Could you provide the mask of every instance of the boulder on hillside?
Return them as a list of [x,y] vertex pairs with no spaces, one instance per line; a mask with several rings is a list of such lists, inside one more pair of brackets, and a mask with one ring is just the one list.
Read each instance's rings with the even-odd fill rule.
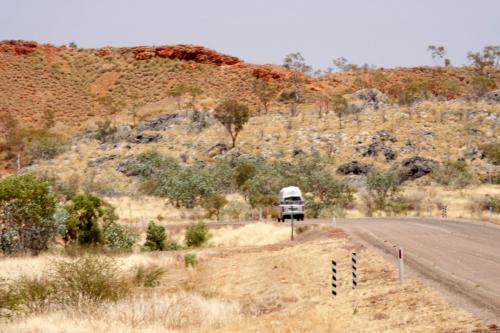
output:
[[347,175],[363,175],[369,173],[373,168],[369,165],[355,160],[348,163],[343,164],[338,167],[337,171],[342,174]]
[[381,107],[390,103],[389,98],[379,90],[374,88],[366,88],[357,91],[352,94],[352,96],[359,100],[363,102],[363,108],[371,106],[376,110]]
[[368,145],[364,151],[362,152],[362,156],[366,157],[369,156],[376,156],[380,153],[382,153],[387,161],[391,161],[396,159],[396,154],[391,147],[387,146],[386,141],[395,142],[398,140],[396,138],[391,136],[387,131],[383,130],[382,131],[378,131],[373,135],[372,139],[372,143]]
[[440,164],[436,161],[430,159],[418,156],[415,156],[408,159],[402,160],[399,175],[401,182],[408,180],[414,180],[423,176],[431,172],[435,168]]
[[208,149],[207,152],[208,156],[213,158],[214,157],[225,154],[228,150],[229,152],[230,147],[223,143],[217,143],[217,144]]
[[157,131],[166,129],[170,125],[175,122],[180,118],[180,114],[176,112],[174,113],[163,114],[157,117],[151,118],[143,121],[138,124],[137,129],[138,131],[151,130],[157,130]]
[[161,141],[163,138],[161,135],[157,134],[144,134],[140,134],[132,135],[128,137],[128,142],[133,143],[149,143]]
[[488,92],[481,97],[481,100],[496,102],[500,102],[500,89],[499,89]]

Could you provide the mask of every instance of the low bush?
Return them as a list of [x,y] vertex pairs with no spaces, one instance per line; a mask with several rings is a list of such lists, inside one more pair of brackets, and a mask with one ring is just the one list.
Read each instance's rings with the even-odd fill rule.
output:
[[207,212],[207,217],[210,218],[214,216],[217,218],[217,222],[221,220],[222,210],[224,207],[228,202],[226,198],[222,195],[217,194],[213,194],[208,196],[201,201],[201,205]]
[[87,256],[74,260],[61,260],[52,264],[42,277],[21,277],[9,283],[0,283],[0,317],[11,317],[19,314],[43,311],[48,308],[63,308],[67,306],[80,306],[91,303],[99,303],[105,301],[115,301],[129,294],[128,282],[122,274],[114,260],[106,257]]
[[37,254],[48,247],[49,242],[58,234],[59,228],[58,223],[60,220],[53,219],[57,209],[57,200],[55,195],[51,190],[48,183],[30,174],[24,175],[14,175],[1,180],[0,185],[0,248],[4,253],[11,254],[17,252],[24,252],[29,251],[33,254]]
[[412,203],[409,201],[407,197],[403,196],[397,196],[386,202],[385,211],[390,215],[406,215],[406,212],[413,209]]
[[188,227],[186,231],[185,238],[185,242],[188,247],[198,247],[202,245],[209,239],[211,235],[209,233],[208,227],[204,222],[199,222]]
[[390,172],[373,172],[368,175],[367,180],[367,194],[369,197],[369,203],[371,211],[379,209],[380,210],[384,210],[390,201],[396,200],[399,194],[400,190],[400,185],[398,176],[396,174],[389,171]]
[[106,119],[108,120],[103,121],[99,121],[96,123],[97,127],[95,138],[103,143],[109,141],[112,136],[117,132],[117,127],[112,124],[110,120]]
[[89,193],[90,194],[79,195],[75,196],[70,203],[66,205],[66,209],[69,213],[69,217],[67,221],[68,233],[66,239],[68,241],[77,241],[81,245],[89,245],[104,244],[104,236],[101,228],[99,222],[106,212],[106,209],[103,207],[101,199]]
[[139,238],[139,235],[133,232],[129,227],[119,224],[115,222],[110,222],[104,226],[103,230],[105,243],[109,248],[119,250],[130,250]]
[[128,290],[126,280],[121,276],[122,272],[119,269],[117,263],[113,259],[102,256],[86,256],[75,260],[70,261],[66,260],[55,262],[50,273],[51,279],[56,287],[57,291],[61,292],[60,298],[66,304],[75,304],[82,300],[97,302],[109,300],[115,301],[126,295]]
[[147,266],[141,265],[136,268],[136,272],[134,280],[139,285],[145,287],[154,287],[159,286],[161,277],[165,274],[166,270],[156,265],[151,265]]
[[184,259],[185,267],[190,267],[188,266],[194,267],[197,265],[198,261],[197,257],[195,253],[191,253],[189,254],[185,254]]
[[447,161],[438,167],[434,169],[430,174],[433,180],[440,184],[454,188],[463,188],[469,185],[474,183],[475,180],[472,174],[468,171],[467,166],[465,162],[460,160],[455,161]]
[[470,207],[471,211],[474,213],[478,213],[482,211],[484,211],[488,212],[491,208],[494,213],[500,213],[500,195],[493,196],[489,195],[486,195],[473,201],[473,206],[475,207]]
[[481,149],[488,160],[490,160],[493,164],[498,165],[500,165],[500,143],[492,143],[488,144],[481,145]]
[[146,237],[146,241],[144,245],[144,249],[150,251],[157,251],[157,250],[161,251],[166,249],[166,241],[167,235],[164,227],[156,224],[151,220],[148,225]]

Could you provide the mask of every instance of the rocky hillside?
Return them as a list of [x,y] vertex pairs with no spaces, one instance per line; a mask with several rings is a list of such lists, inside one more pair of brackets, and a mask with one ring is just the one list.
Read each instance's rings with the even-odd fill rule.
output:
[[[188,45],[87,49],[60,47],[21,41],[5,41],[0,43],[0,120],[7,114],[17,119],[21,127],[40,127],[48,110],[54,115],[55,126],[50,130],[72,139],[72,149],[54,160],[40,161],[33,168],[41,172],[50,172],[67,179],[75,174],[81,184],[102,176],[111,188],[128,191],[131,183],[120,170],[120,164],[145,150],[156,149],[185,163],[209,162],[228,151],[227,136],[223,128],[212,118],[211,110],[221,99],[230,97],[247,102],[256,112],[259,102],[253,91],[253,80],[260,78],[275,83],[279,90],[287,89],[291,72],[282,66],[249,64],[240,59],[199,46]],[[305,99],[299,108],[300,116],[288,117],[288,107],[277,100],[272,101],[269,115],[253,116],[239,138],[238,154],[261,155],[275,159],[291,159],[298,155],[318,152],[329,159],[333,169],[348,175],[362,174],[373,167],[385,169],[395,167],[418,168],[409,172],[408,179],[415,179],[427,173],[435,163],[450,159],[465,159],[480,178],[484,178],[489,161],[481,149],[485,144],[498,144],[500,124],[500,106],[498,92],[481,101],[474,101],[463,98],[473,93],[473,78],[476,74],[472,68],[420,68],[375,69],[336,73],[317,78],[302,76]],[[409,108],[395,105],[394,91],[403,91],[413,82],[427,82],[432,93],[428,100]],[[341,92],[357,112],[345,114],[341,129],[337,116],[332,112],[320,107],[321,93]],[[180,105],[168,95],[170,88],[180,83],[200,87],[202,92],[192,106]],[[96,138],[96,122],[111,118],[118,129],[110,142],[100,143]],[[0,158],[9,160],[0,165],[10,172],[16,168],[14,156],[0,151]],[[195,120],[192,111],[193,107],[200,112]],[[498,73],[493,73],[492,78],[499,84]],[[6,129],[6,122],[1,122],[2,134]]]
[[[276,83],[279,89],[286,87],[291,72],[282,66],[249,64],[240,59],[199,46],[189,45],[157,46],[145,46],[121,48],[109,47],[90,49],[59,47],[24,41],[2,41],[0,45],[0,116],[7,113],[14,116],[26,126],[38,126],[44,112],[52,111],[56,120],[56,128],[67,133],[75,134],[92,125],[104,116],[112,116],[125,121],[130,119],[131,110],[135,108],[142,117],[172,110],[174,103],[168,96],[169,89],[175,85],[182,83],[200,87],[202,92],[197,101],[198,107],[212,108],[219,99],[230,97],[245,101],[257,109],[258,101],[252,90],[253,78],[262,78]],[[440,68],[422,67],[415,68],[375,69],[332,74],[318,78],[304,77],[306,102],[314,103],[317,92],[335,90],[349,93],[362,88],[375,87],[390,96],[397,89],[404,89],[410,82],[426,80],[433,83],[431,89],[435,95],[450,98],[471,94],[471,79],[474,74],[471,68]],[[279,102],[273,102],[275,108],[284,108]],[[498,72],[493,76],[499,82]]]

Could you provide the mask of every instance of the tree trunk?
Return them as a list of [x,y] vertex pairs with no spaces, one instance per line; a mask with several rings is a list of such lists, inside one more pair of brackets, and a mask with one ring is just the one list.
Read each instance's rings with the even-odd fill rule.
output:
[[21,167],[21,153],[19,152],[17,152],[16,157],[16,167],[18,172],[20,171]]
[[235,145],[236,141],[237,135],[231,135],[232,141],[232,148],[235,148],[236,144]]

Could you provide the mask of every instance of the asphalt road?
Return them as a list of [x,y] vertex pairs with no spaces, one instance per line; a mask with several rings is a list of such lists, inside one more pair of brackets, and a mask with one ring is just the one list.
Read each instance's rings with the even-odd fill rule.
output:
[[[380,251],[389,259],[397,263],[397,251],[399,247],[404,248],[405,268],[409,268],[409,275],[415,275],[423,281],[443,294],[448,301],[466,309],[489,323],[500,325],[500,226],[487,223],[425,218],[364,218],[362,219],[337,219],[337,226],[341,228],[357,242]],[[333,223],[329,220],[309,220],[309,224],[322,223]]]

